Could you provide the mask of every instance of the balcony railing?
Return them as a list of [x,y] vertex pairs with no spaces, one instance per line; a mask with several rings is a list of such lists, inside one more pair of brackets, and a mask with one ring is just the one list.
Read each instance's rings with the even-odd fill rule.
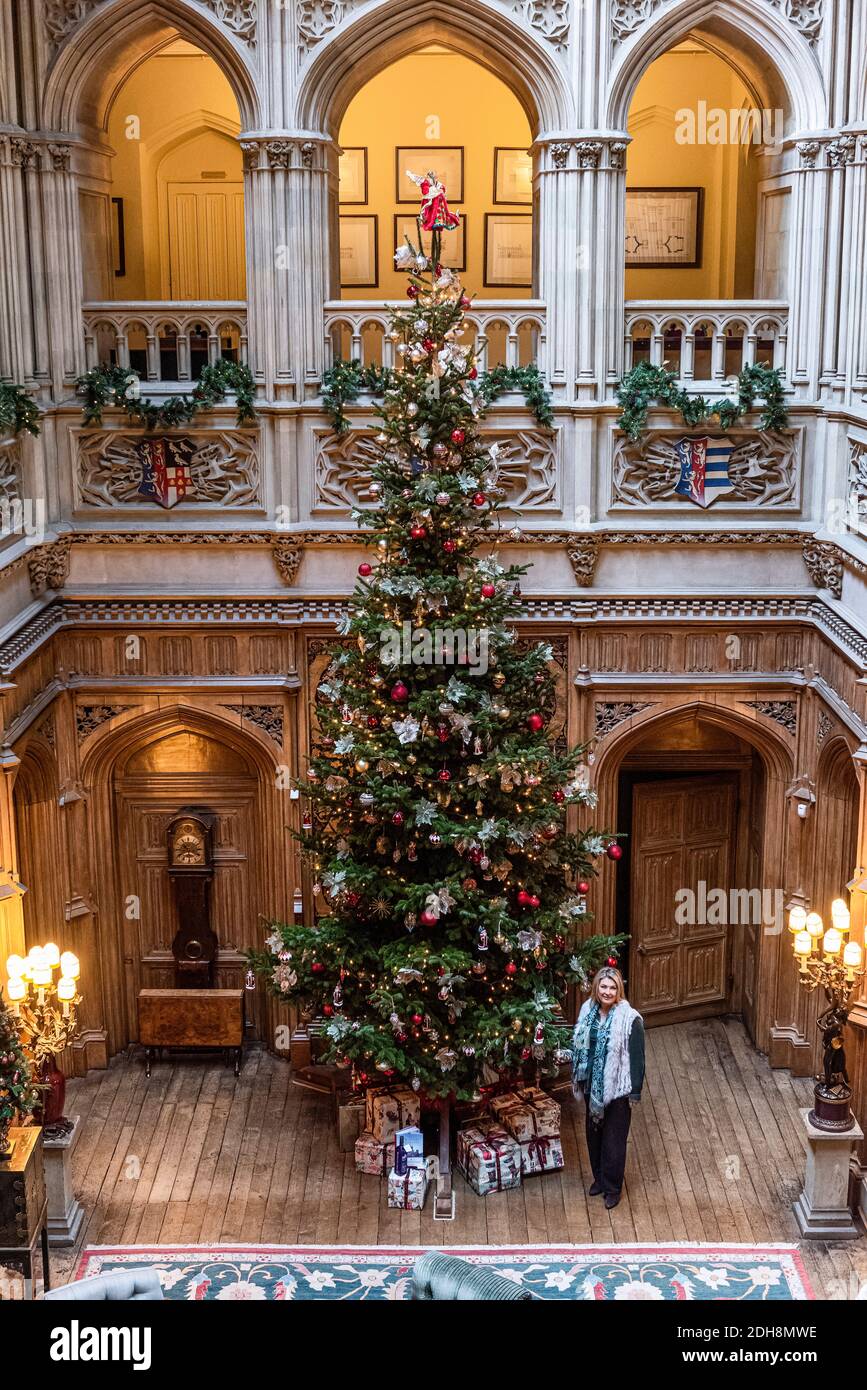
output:
[[108,301],[87,303],[83,306],[86,358],[88,369],[104,364],[135,368],[143,380],[166,383],[195,381],[203,367],[224,358],[241,363],[247,362],[247,310],[245,301],[204,302],[152,301],[133,302]]
[[[486,300],[474,304],[466,316],[467,332],[465,341],[473,343],[478,369],[483,371],[498,365],[514,367],[536,363],[543,374],[545,370],[546,312],[544,303],[537,300]],[[395,366],[397,343],[389,337],[389,311],[405,307],[405,301],[360,301],[342,300],[325,303],[325,330],[326,362],[330,365],[336,360],[359,359],[364,365]]]
[[712,386],[738,374],[743,367],[760,363],[786,371],[789,309],[787,303],[780,301],[666,301],[634,300],[625,302],[626,371],[644,360],[658,367],[664,364],[684,382],[702,382]]

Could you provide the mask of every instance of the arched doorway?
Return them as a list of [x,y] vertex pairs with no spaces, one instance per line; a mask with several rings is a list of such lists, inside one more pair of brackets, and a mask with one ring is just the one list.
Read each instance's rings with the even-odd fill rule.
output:
[[[628,962],[632,1003],[652,1022],[671,1022],[729,1012],[742,1012],[752,1033],[755,1021],[755,979],[761,927],[774,924],[776,903],[741,897],[762,885],[762,844],[760,830],[764,792],[763,767],[754,749],[730,730],[704,722],[697,712],[656,725],[624,755],[618,779],[618,827],[628,835],[625,871],[618,877],[617,926],[629,933]],[[763,922],[763,907],[771,921]]]
[[734,1012],[741,1014],[757,1046],[767,1048],[774,1013],[773,964],[784,927],[786,825],[782,812],[792,761],[774,735],[718,705],[695,703],[648,717],[601,748],[596,776],[599,824],[614,824],[625,834],[624,855],[615,876],[604,875],[599,887],[598,918],[630,936],[624,955],[631,997],[652,1025]]

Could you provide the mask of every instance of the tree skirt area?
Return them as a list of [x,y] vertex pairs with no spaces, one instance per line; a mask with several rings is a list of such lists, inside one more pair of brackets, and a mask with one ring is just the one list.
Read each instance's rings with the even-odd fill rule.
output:
[[[488,1266],[545,1301],[800,1301],[814,1298],[797,1246],[780,1244],[762,1246],[694,1244],[672,1245],[445,1247],[443,1252]],[[165,1298],[175,1301],[222,1300],[404,1301],[410,1299],[412,1265],[426,1250],[410,1247],[274,1246],[272,1245],[185,1246],[87,1247],[82,1255],[74,1278],[145,1267],[159,1269]]]

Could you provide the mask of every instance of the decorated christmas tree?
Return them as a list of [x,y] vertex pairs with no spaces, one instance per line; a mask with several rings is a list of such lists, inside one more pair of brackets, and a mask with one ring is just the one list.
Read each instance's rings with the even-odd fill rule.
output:
[[0,1155],[6,1150],[8,1129],[19,1119],[33,1113],[39,1098],[39,1090],[32,1078],[31,1067],[22,1047],[15,1020],[4,1001],[0,996]]
[[304,924],[272,924],[265,951],[251,959],[280,1000],[299,1000],[327,1021],[328,1059],[352,1068],[359,1084],[392,1077],[430,1096],[477,1100],[481,1088],[519,1075],[531,1060],[555,1073],[568,1037],[561,1005],[571,982],[586,986],[590,972],[617,949],[618,939],[584,935],[593,858],[620,852],[611,835],[567,830],[565,821],[595,804],[579,749],[553,747],[547,731],[556,704],[550,644],[522,642],[510,622],[520,614],[519,580],[528,567],[500,564],[498,549],[521,534],[498,524],[502,498],[496,453],[478,432],[484,406],[464,317],[470,305],[456,276],[440,264],[441,240],[455,224],[441,185],[432,174],[419,181],[423,197],[418,246],[406,241],[394,259],[408,275],[408,307],[393,314],[390,331],[399,365],[386,375],[371,487],[376,506],[355,513],[370,551],[317,693],[318,733],[301,793],[305,801],[303,848],[312,865],[317,920]]

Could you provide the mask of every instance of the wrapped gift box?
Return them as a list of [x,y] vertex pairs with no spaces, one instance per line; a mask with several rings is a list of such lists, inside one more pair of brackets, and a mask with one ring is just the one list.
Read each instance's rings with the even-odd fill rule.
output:
[[560,1135],[552,1136],[535,1136],[527,1142],[519,1145],[522,1173],[524,1177],[534,1174],[558,1170],[564,1167],[563,1151]]
[[363,1130],[365,1117],[365,1104],[363,1098],[357,1097],[338,1106],[338,1125],[339,1147],[342,1152],[353,1152],[357,1139]]
[[376,1087],[368,1090],[366,1094],[365,1130],[381,1141],[393,1140],[398,1130],[419,1125],[420,1117],[420,1101],[418,1095],[409,1087]]
[[511,1137],[503,1127],[492,1121],[480,1121],[459,1131],[457,1145],[457,1163],[473,1190],[479,1195],[519,1187],[522,1180],[521,1146]]
[[393,1168],[395,1157],[395,1143],[393,1139],[389,1141],[380,1141],[370,1132],[362,1132],[355,1144],[355,1166],[360,1172],[384,1176]]
[[538,1087],[528,1087],[491,1099],[491,1109],[495,1117],[519,1143],[524,1144],[535,1137],[558,1137],[560,1133],[560,1105]]
[[388,1174],[388,1207],[409,1210],[421,1210],[424,1205],[427,1189],[427,1175],[425,1167],[408,1168],[404,1174],[398,1174],[393,1168]]

